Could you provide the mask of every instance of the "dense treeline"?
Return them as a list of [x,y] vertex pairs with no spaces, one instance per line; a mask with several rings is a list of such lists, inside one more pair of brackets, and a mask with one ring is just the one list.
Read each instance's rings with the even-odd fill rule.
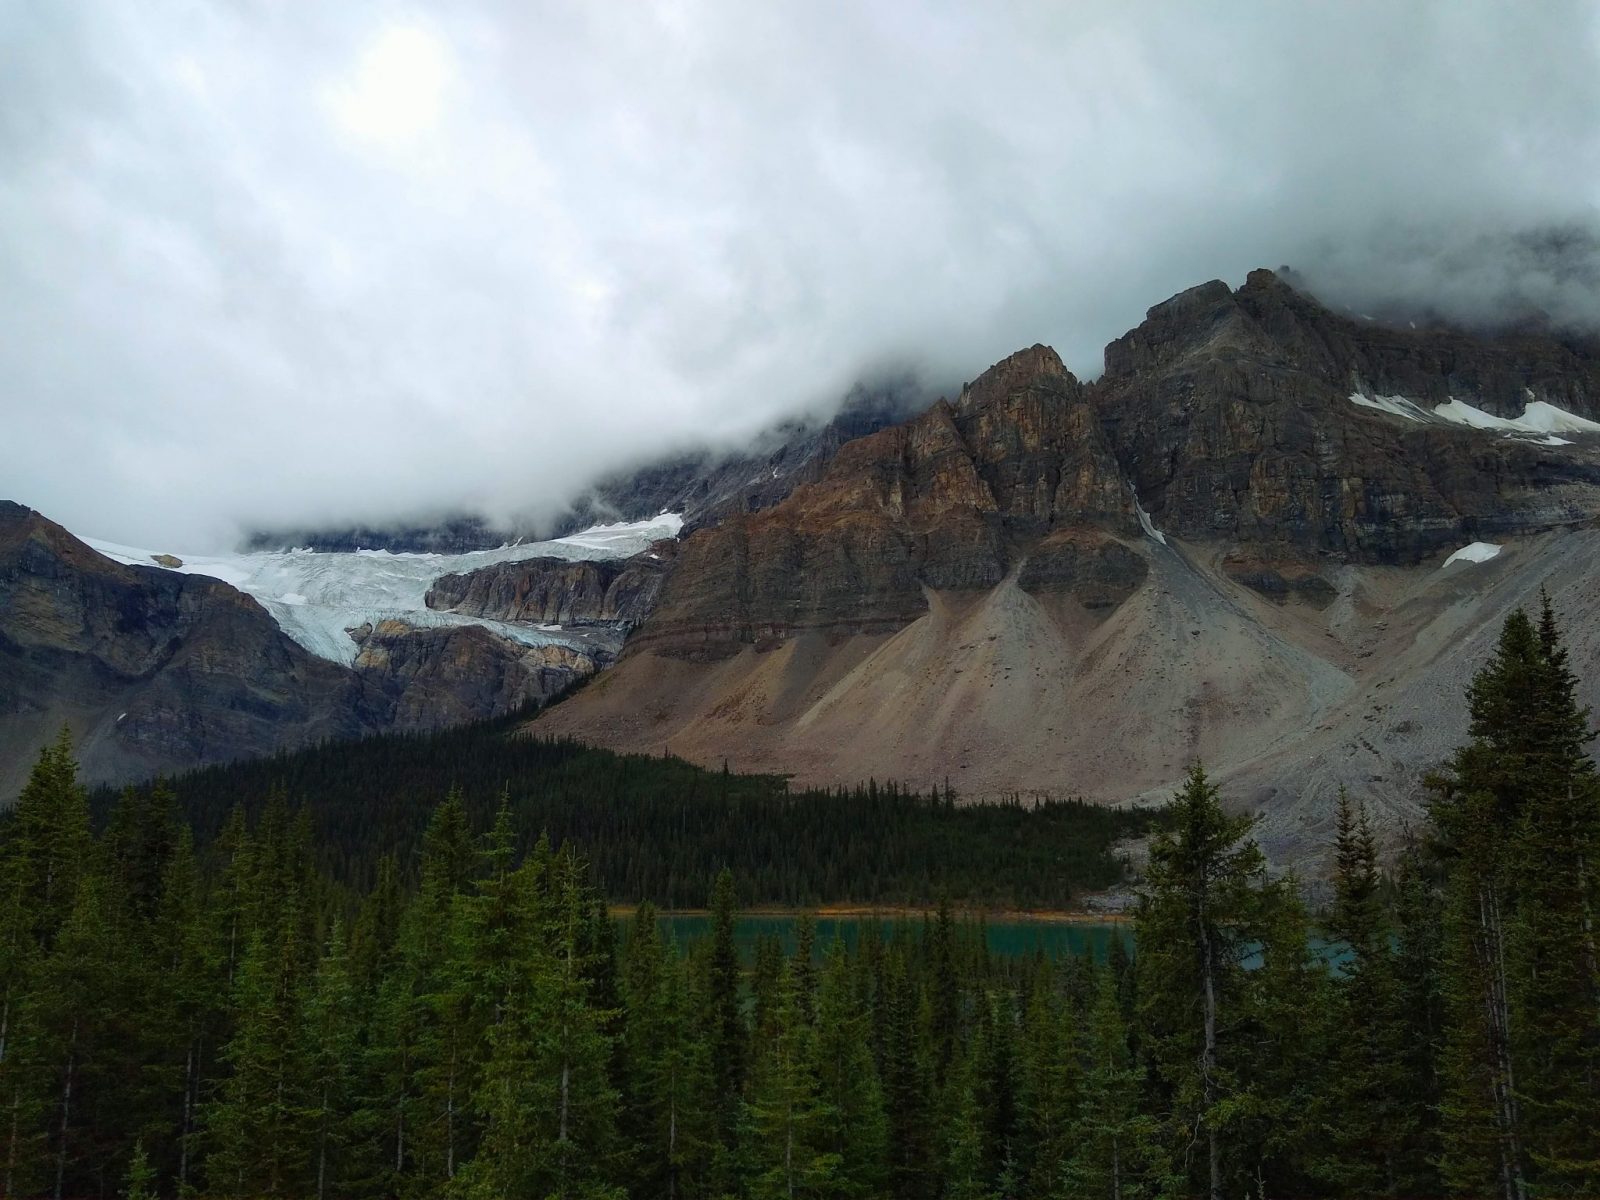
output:
[[[746,902],[797,905],[847,901],[928,904],[945,894],[995,906],[1066,907],[1079,892],[1112,886],[1124,875],[1113,844],[1147,829],[1151,814],[1072,801],[957,805],[949,794],[922,795],[876,781],[850,790],[791,792],[782,777],[702,770],[677,758],[615,754],[569,741],[509,736],[504,722],[423,734],[387,735],[197,771],[171,783],[202,847],[217,837],[236,806],[254,821],[275,796],[307,811],[319,863],[355,888],[369,889],[385,856],[394,856],[408,882],[414,882],[418,850],[432,808],[455,788],[475,829],[488,827],[503,797],[509,799],[518,853],[546,833],[557,848],[572,842],[583,848],[599,890],[618,902],[649,899],[669,907],[703,907],[718,870],[729,867]],[[104,790],[91,801],[96,812],[108,812],[116,794]]]
[[1244,818],[1230,817],[1197,766],[1151,845],[1131,958],[1114,941],[1110,961],[997,958],[946,910],[926,925],[817,948],[806,924],[792,956],[769,940],[747,968],[734,947],[735,879],[715,878],[710,936],[675,946],[646,905],[621,939],[575,847],[542,840],[520,855],[509,805],[478,835],[458,794],[436,807],[422,839],[414,887],[389,855],[354,910],[319,858],[310,816],[274,802],[252,823],[236,812],[202,855],[169,790],[129,792],[96,838],[66,744],[44,753],[0,841],[0,1195],[407,1197],[885,1197],[908,1200],[1178,1196],[1591,1196],[1600,1194],[1600,1001],[1593,932],[1600,801],[1584,712],[1547,606],[1538,625],[1515,613],[1470,694],[1471,738],[1433,782],[1433,837],[1408,849],[1386,881],[1363,807],[1341,798],[1327,927],[1350,951],[1331,969],[1316,955],[1295,881],[1270,878]]

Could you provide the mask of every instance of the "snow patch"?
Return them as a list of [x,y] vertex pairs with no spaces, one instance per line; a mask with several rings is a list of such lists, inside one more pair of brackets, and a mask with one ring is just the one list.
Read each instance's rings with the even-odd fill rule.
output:
[[1418,422],[1443,421],[1479,430],[1502,433],[1508,436],[1536,438],[1541,445],[1571,445],[1571,440],[1554,435],[1561,433],[1600,433],[1600,423],[1576,415],[1544,401],[1534,400],[1530,389],[1523,389],[1529,400],[1521,416],[1513,419],[1496,416],[1454,397],[1428,410],[1418,403],[1403,396],[1368,396],[1353,391],[1348,398],[1356,405]]
[[1445,561],[1442,567],[1448,567],[1457,562],[1483,563],[1491,560],[1499,555],[1503,549],[1502,545],[1483,542],[1475,542],[1454,552]]
[[1143,509],[1135,492],[1134,499],[1137,517],[1145,534],[1164,546],[1167,542],[1164,533],[1156,529],[1147,511]]
[[1359,406],[1387,413],[1414,421],[1427,421],[1428,417],[1427,411],[1412,401],[1401,396],[1378,396],[1368,397],[1358,392],[1352,392],[1349,397],[1350,401]]
[[[480,625],[529,646],[563,641],[550,630],[427,609],[426,593],[439,576],[541,556],[581,560],[624,558],[643,551],[658,540],[678,537],[684,523],[681,514],[664,513],[648,520],[597,526],[548,542],[523,543],[461,554],[393,553],[385,550],[321,553],[303,549],[211,556],[182,554],[183,565],[171,570],[219,579],[254,597],[271,614],[286,634],[315,655],[350,666],[359,650],[347,630],[395,618],[417,627]],[[110,558],[129,565],[150,566],[150,551],[85,537],[86,544]]]
[[1545,402],[1535,401],[1526,405],[1522,416],[1514,419],[1498,417],[1452,397],[1448,402],[1435,407],[1434,413],[1445,420],[1482,430],[1496,431],[1515,436],[1542,436],[1541,445],[1568,445],[1571,441],[1553,436],[1554,431],[1571,432],[1600,432],[1600,424],[1567,412]]

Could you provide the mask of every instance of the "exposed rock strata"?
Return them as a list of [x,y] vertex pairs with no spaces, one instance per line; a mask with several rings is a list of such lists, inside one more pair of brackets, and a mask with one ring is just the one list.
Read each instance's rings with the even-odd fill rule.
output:
[[529,703],[544,703],[597,670],[608,657],[562,645],[527,646],[497,636],[480,625],[417,629],[401,621],[389,620],[356,632],[360,647],[355,666],[365,685],[364,704],[373,722],[382,727],[409,730],[437,728],[513,711]]
[[1600,354],[1591,342],[1524,335],[1482,339],[1449,330],[1399,330],[1337,316],[1268,271],[1255,271],[1237,292],[1214,280],[1155,306],[1143,324],[1106,348],[1106,372],[1092,392],[1118,460],[1157,525],[1181,536],[1247,548],[1258,556],[1327,555],[1360,562],[1413,563],[1464,542],[1574,525],[1594,514],[1600,467],[1590,448],[1545,445],[1457,426],[1420,424],[1353,405],[1350,394],[1403,395],[1429,406],[1457,396],[1490,413],[1514,417],[1534,398],[1588,417],[1600,410]]
[[669,567],[676,555],[677,542],[662,540],[643,553],[624,560],[585,561],[543,557],[498,564],[469,572],[442,576],[431,587],[426,598],[428,608],[505,621],[567,626],[606,625],[629,629],[641,623],[653,609]]
[[[1463,731],[1460,690],[1510,603],[1527,601],[1543,571],[1574,616],[1575,659],[1600,701],[1600,643],[1589,637],[1587,569],[1600,570],[1600,436],[1574,433],[1566,445],[1380,412],[1352,403],[1350,394],[1409,396],[1424,414],[1452,397],[1509,418],[1537,398],[1582,417],[1600,417],[1600,355],[1592,341],[1524,333],[1484,338],[1450,330],[1389,328],[1332,313],[1270,272],[1255,272],[1238,291],[1213,282],[1172,298],[1108,350],[1104,378],[1082,386],[1046,346],[1020,351],[920,417],[843,446],[820,477],[771,508],[690,535],[657,605],[614,669],[542,722],[623,749],[659,749],[827,784],[885,775],[985,796],[1038,789],[1115,801],[1164,795],[1197,755],[1231,786],[1234,801],[1263,814],[1262,838],[1283,862],[1317,850],[1341,782],[1368,798],[1393,830],[1417,817],[1419,778]],[[1510,544],[1491,565],[1439,567],[1449,552],[1477,539]]]
[[360,632],[364,642],[354,670],[313,655],[287,636],[255,600],[216,578],[123,564],[103,556],[32,510],[0,501],[0,800],[16,792],[35,752],[65,723],[75,731],[86,779],[115,781],[256,755],[387,728],[426,728],[502,714],[550,698],[612,659],[616,640],[597,639],[593,649],[522,645],[478,627],[415,629],[394,621]]

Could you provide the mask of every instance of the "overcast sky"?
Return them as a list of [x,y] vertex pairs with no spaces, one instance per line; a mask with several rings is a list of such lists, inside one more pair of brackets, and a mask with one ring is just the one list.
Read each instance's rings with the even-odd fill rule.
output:
[[246,526],[367,520],[451,507],[547,512],[598,471],[698,439],[738,439],[783,414],[825,406],[862,377],[909,366],[933,384],[967,379],[1014,348],[1044,340],[1086,378],[1099,372],[1101,348],[1171,292],[1216,276],[1237,284],[1252,266],[1292,263],[1339,300],[1427,299],[1472,315],[1515,291],[1572,320],[1596,315],[1594,274],[1560,277],[1504,248],[1513,235],[1554,225],[1593,229],[1600,196],[1600,25],[1594,4],[1425,2],[991,2],[620,3],[453,0],[449,4],[0,0],[0,490],[80,532],[164,548],[209,549]]

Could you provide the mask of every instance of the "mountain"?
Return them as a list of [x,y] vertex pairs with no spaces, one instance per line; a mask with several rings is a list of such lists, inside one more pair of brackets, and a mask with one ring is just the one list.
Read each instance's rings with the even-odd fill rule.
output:
[[659,513],[682,514],[688,529],[715,522],[728,513],[755,511],[783,500],[798,485],[815,480],[843,444],[901,420],[916,407],[920,392],[911,380],[897,379],[871,387],[856,387],[827,420],[799,419],[782,422],[738,450],[699,448],[674,454],[601,478],[553,521],[515,523],[501,528],[477,514],[453,514],[433,520],[313,529],[258,531],[247,539],[247,548],[259,551],[300,547],[322,552],[351,552],[362,549],[407,553],[457,554],[569,534],[600,523],[645,521]]
[[[0,501],[0,798],[13,795],[37,750],[65,723],[74,730],[86,779],[117,782],[388,729],[425,729],[498,715],[548,700],[613,660],[628,622],[601,610],[578,629],[539,628],[549,622],[500,622],[424,604],[429,585],[452,567],[494,569],[543,550],[539,563],[560,563],[574,571],[628,571],[592,557],[624,555],[677,527],[665,518],[637,529],[600,529],[556,543],[451,557],[336,554],[253,554],[189,559],[82,541],[31,509]],[[634,573],[648,577],[673,543],[669,540]]]
[[[1532,322],[1496,334],[1332,312],[1283,273],[1255,271],[1237,290],[1215,280],[1168,299],[1107,348],[1101,378],[1083,383],[1043,344],[1014,353],[947,398],[896,424],[905,393],[862,394],[829,424],[796,427],[744,454],[666,462],[605,484],[573,509],[647,518],[556,540],[450,554],[278,551],[199,560],[80,541],[26,508],[0,508],[0,747],[14,765],[66,720],[83,738],[89,777],[110,780],[388,728],[419,729],[505,712],[591,682],[537,719],[536,730],[830,786],[874,777],[977,796],[1041,792],[1133,804],[1167,797],[1193,758],[1203,758],[1235,804],[1261,814],[1261,843],[1280,863],[1320,857],[1339,785],[1369,802],[1391,835],[1420,816],[1421,778],[1465,734],[1463,691],[1507,612],[1547,587],[1565,621],[1579,675],[1600,696],[1600,344]],[[412,531],[427,546],[475,540],[485,526]]]
[[[948,781],[968,796],[1045,790],[1116,802],[1165,796],[1196,755],[1221,776],[1236,801],[1263,814],[1263,844],[1285,861],[1321,845],[1339,783],[1368,798],[1393,829],[1418,815],[1420,777],[1464,732],[1462,689],[1506,611],[1548,585],[1568,624],[1579,666],[1596,661],[1594,568],[1600,565],[1600,353],[1591,339],[1388,326],[1332,312],[1273,272],[1255,271],[1237,291],[1213,281],[1152,308],[1143,324],[1107,348],[1105,375],[1085,386],[1043,345],[1016,353],[922,415],[843,446],[818,478],[762,512],[733,515],[686,538],[654,612],[631,638],[618,664],[537,724],[623,749],[669,749],[697,761],[791,773],[806,785],[890,776],[924,787]],[[1444,567],[1455,550],[1484,545]]]

